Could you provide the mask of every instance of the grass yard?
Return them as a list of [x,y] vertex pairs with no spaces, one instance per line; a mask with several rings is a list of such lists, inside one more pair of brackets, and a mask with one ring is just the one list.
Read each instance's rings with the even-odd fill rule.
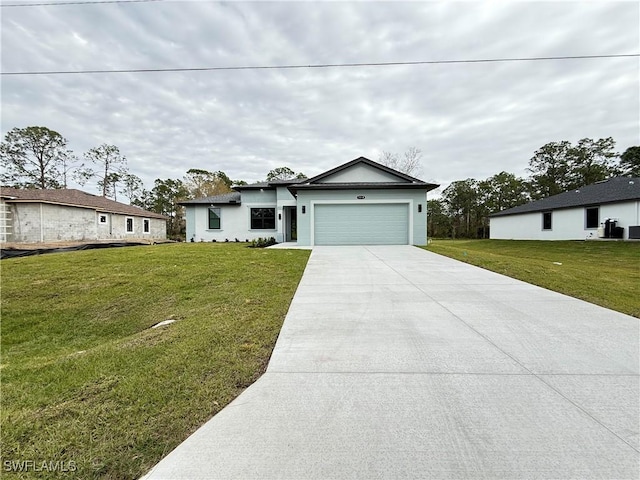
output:
[[460,240],[435,240],[425,249],[546,288],[640,318],[640,243],[631,242],[565,241]]
[[[186,243],[70,252],[4,260],[0,265],[2,277],[1,372],[2,471],[6,474],[7,462],[34,461],[39,469],[42,462],[66,462],[60,466],[76,468],[69,477],[124,479],[138,478],[262,374],[310,253],[306,251],[250,249],[241,244]],[[10,476],[14,478],[57,477],[60,473],[35,472],[32,466],[29,471]],[[168,318],[177,322],[153,330],[149,327]]]

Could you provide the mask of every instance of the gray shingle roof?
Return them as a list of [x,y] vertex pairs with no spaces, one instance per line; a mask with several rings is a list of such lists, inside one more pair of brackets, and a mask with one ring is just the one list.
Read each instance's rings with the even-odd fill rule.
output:
[[298,183],[302,183],[308,180],[306,177],[302,177],[304,178],[295,178],[283,180],[281,179],[271,180],[268,184],[275,185],[288,185]]
[[296,184],[291,186],[288,190],[326,190],[349,189],[426,189],[429,191],[439,186],[423,182],[419,183],[391,182],[333,182],[331,183]]
[[233,189],[239,191],[243,190],[256,189],[262,189],[273,188],[279,186],[286,186],[306,181],[306,178],[302,178],[298,179],[289,179],[283,180],[279,179],[268,181],[258,182],[251,184],[234,186]]
[[[439,185],[428,183],[414,177],[410,176],[364,157],[359,157],[351,161],[341,165],[321,174],[309,179],[301,179],[296,183],[287,188],[295,195],[298,190],[317,189],[327,190],[360,188],[363,189],[408,188],[425,189],[429,191],[439,187]],[[337,183],[320,183],[319,181],[329,176],[360,163],[365,164],[396,176],[401,181],[393,182],[359,182]]]
[[610,179],[549,197],[505,210],[491,215],[492,217],[536,212],[559,209],[634,200],[640,199],[640,178],[620,177],[616,177]]
[[238,192],[232,192],[230,193],[215,196],[205,197],[180,202],[181,205],[208,204],[241,204],[241,194]]
[[240,190],[246,189],[250,189],[269,188],[271,183],[267,182],[256,182],[256,183],[244,185],[240,185],[232,187],[235,190],[242,191]]
[[72,206],[91,209],[102,212],[162,219],[168,218],[157,213],[147,211],[139,207],[125,204],[100,196],[87,193],[83,191],[75,189],[19,189],[7,187],[2,187],[0,191],[0,196],[6,201],[10,203],[43,203]]

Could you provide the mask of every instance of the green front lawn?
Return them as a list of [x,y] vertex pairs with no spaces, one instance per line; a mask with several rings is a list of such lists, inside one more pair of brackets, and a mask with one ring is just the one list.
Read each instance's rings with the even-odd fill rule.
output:
[[[6,461],[65,462],[77,469],[67,475],[79,478],[138,478],[262,374],[309,256],[309,251],[250,249],[241,244],[188,243],[72,252],[4,260],[0,265],[2,272],[1,376],[2,468],[5,473]],[[169,318],[177,322],[152,330],[150,326]],[[52,476],[30,471],[17,477]]]
[[640,243],[632,242],[568,241],[521,241],[499,240],[440,240],[436,239],[425,249],[490,270],[640,318]]

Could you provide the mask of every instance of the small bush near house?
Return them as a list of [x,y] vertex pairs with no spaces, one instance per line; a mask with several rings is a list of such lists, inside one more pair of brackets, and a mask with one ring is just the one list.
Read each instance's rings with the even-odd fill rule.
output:
[[277,243],[274,237],[268,238],[264,238],[260,237],[260,238],[252,240],[250,243],[249,248],[265,248],[276,244]]

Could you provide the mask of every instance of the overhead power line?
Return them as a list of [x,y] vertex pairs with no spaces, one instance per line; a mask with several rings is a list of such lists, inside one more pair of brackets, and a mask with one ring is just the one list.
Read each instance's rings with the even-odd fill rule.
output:
[[125,3],[138,3],[157,2],[170,1],[168,0],[96,0],[92,1],[72,1],[56,2],[34,3],[26,3],[0,4],[0,7],[39,7],[43,6],[78,5],[108,4]]
[[28,75],[57,75],[80,74],[104,74],[127,73],[153,73],[176,72],[211,71],[254,70],[273,70],[319,68],[343,68],[366,67],[401,66],[445,64],[462,64],[485,63],[512,62],[539,61],[590,59],[617,58],[640,57],[640,52],[631,54],[594,55],[572,56],[506,58],[480,59],[450,60],[392,62],[360,63],[313,64],[303,65],[244,66],[197,67],[193,68],[169,68],[135,69],[93,70],[68,70],[46,71],[4,72],[0,74],[5,76]]

